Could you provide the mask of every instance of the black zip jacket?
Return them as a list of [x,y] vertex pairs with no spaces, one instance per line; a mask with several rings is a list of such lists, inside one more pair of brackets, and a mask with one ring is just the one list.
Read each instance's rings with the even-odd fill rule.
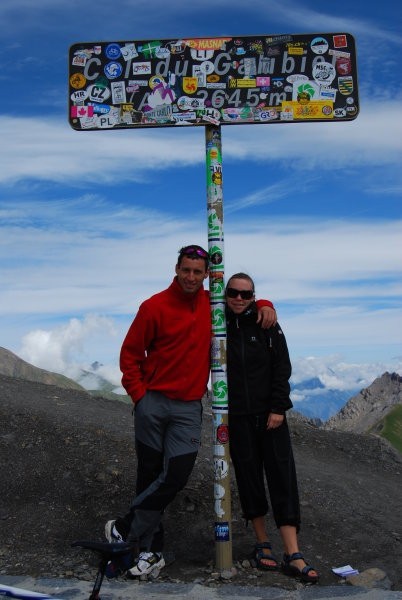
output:
[[229,405],[229,413],[233,415],[259,414],[272,412],[278,414],[283,414],[293,406],[289,396],[290,392],[289,379],[291,375],[291,365],[285,336],[278,324],[267,330],[262,329],[256,322],[257,316],[257,310],[254,302],[243,314],[236,315],[227,308],[227,370]]

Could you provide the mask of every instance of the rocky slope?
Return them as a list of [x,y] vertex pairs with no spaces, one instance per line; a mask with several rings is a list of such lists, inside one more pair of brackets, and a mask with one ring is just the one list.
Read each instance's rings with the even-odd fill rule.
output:
[[358,394],[351,398],[339,412],[328,420],[324,425],[324,429],[335,429],[345,431],[351,431],[355,433],[366,433],[376,426],[393,407],[398,404],[402,404],[402,377],[395,373],[391,374],[387,372],[375,380],[369,387],[362,390]]
[[63,388],[75,389],[84,391],[83,387],[77,383],[63,375],[47,371],[34,366],[23,360],[7,349],[0,347],[0,374],[29,381],[53,385]]
[[[0,457],[2,468],[2,492],[0,496],[0,574],[20,574],[36,576],[93,578],[95,571],[95,558],[69,546],[76,539],[102,539],[105,521],[125,511],[134,487],[135,471],[131,409],[126,404],[90,396],[86,393],[0,376]],[[300,545],[308,560],[321,572],[321,584],[332,585],[339,581],[331,572],[332,567],[350,564],[361,571],[378,566],[388,574],[394,589],[402,590],[402,502],[402,458],[384,442],[376,437],[336,431],[325,431],[301,420],[290,419],[299,480],[303,522],[300,537]],[[164,515],[167,537],[166,550],[175,552],[176,561],[161,572],[164,578],[183,581],[206,580],[215,558],[213,531],[212,421],[209,407],[205,405],[203,444],[191,480]],[[233,486],[233,555],[236,562],[249,556],[253,543],[252,532],[241,519],[237,496]],[[256,573],[252,568],[241,568],[232,583],[277,586],[292,589],[298,584],[279,573]],[[271,527],[275,552],[280,556],[281,548],[277,532]]]

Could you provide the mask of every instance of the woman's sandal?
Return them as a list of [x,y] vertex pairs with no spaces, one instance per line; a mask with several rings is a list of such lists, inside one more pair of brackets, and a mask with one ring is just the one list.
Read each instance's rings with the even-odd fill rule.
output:
[[281,566],[283,573],[289,576],[297,578],[301,581],[305,583],[315,583],[320,579],[318,574],[313,575],[311,572],[316,570],[311,566],[306,563],[305,567],[301,569],[295,566],[290,564],[292,561],[299,560],[305,560],[303,556],[299,551],[290,555],[286,554],[283,555],[283,561],[281,564]]
[[[270,553],[268,554],[264,553],[264,550],[272,551],[272,545],[268,542],[263,542],[255,544],[253,555],[257,568],[261,570],[272,571],[277,571],[279,568],[279,563],[277,559]],[[269,561],[276,564],[264,564],[263,560],[264,561]]]

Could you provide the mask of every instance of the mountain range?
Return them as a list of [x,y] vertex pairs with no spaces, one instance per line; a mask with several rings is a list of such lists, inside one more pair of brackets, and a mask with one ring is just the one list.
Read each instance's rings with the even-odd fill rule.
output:
[[[292,392],[301,393],[304,399],[296,403],[291,418],[302,419],[320,427],[357,433],[370,433],[383,436],[402,453],[402,377],[395,373],[386,372],[368,387],[360,390],[350,397],[350,391],[332,390],[325,387],[318,377],[311,378],[292,386]],[[97,373],[98,363],[93,363],[90,370],[82,370],[75,381],[60,374],[47,371],[31,365],[7,349],[0,347],[0,374],[10,377],[84,392],[93,396],[130,402],[130,397],[114,393],[115,386]]]
[[[85,390],[94,395],[99,395],[112,399],[117,399],[129,402],[128,396],[116,392],[116,385],[108,380],[100,374],[100,363],[95,361],[86,369],[80,369],[72,379],[60,374],[41,369],[25,361],[7,349],[0,347],[0,374],[16,377],[42,383],[56,385],[60,387]],[[357,379],[355,388],[346,390],[330,389],[323,384],[319,377],[311,377],[297,383],[291,383],[292,397],[295,410],[308,417],[323,422],[337,413],[354,394],[358,393],[361,388]]]
[[[312,377],[296,384],[291,382],[291,393],[295,409],[299,412],[313,419],[318,419],[321,421],[325,421],[329,418],[334,415],[342,408],[352,395],[358,392],[360,388],[357,382],[355,388],[346,390],[332,389],[325,387],[319,377]],[[302,395],[302,399],[295,401],[293,397]]]

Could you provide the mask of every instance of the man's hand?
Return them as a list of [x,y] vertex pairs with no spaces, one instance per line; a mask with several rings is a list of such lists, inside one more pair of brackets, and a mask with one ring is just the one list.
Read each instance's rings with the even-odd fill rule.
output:
[[274,308],[267,306],[258,309],[257,323],[260,323],[263,329],[268,329],[277,323],[277,317],[276,312]]
[[283,423],[284,419],[284,415],[276,414],[271,412],[268,416],[267,425],[267,429],[274,429],[279,427]]

